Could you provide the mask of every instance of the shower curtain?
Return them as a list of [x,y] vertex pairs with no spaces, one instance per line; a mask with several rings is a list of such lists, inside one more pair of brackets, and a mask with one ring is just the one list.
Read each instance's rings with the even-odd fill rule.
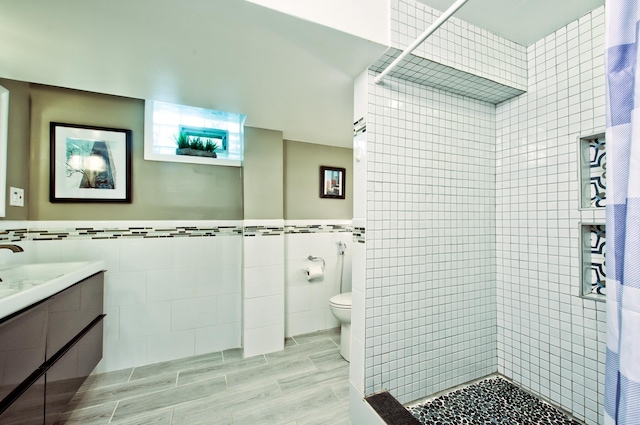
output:
[[607,208],[606,215],[607,247],[607,355],[605,385],[605,424],[640,424],[640,78],[638,40],[640,14],[638,0],[606,0],[606,41],[607,127],[606,134],[608,171],[607,176]]

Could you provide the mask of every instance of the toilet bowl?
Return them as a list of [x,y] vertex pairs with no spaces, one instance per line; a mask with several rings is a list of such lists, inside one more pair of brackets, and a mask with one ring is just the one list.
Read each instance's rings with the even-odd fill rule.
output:
[[333,296],[330,300],[330,309],[333,315],[338,319],[341,324],[341,335],[340,354],[346,361],[350,361],[351,336],[351,332],[350,328],[351,324],[352,294],[351,291]]

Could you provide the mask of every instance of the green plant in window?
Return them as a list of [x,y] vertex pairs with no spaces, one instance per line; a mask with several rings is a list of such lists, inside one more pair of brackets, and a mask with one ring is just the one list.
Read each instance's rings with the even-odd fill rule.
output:
[[204,151],[205,149],[204,144],[201,138],[199,137],[195,137],[191,139],[190,147],[191,149],[200,150]]
[[185,131],[181,131],[177,134],[179,135],[174,136],[176,142],[178,146],[178,149],[185,149],[190,147],[190,138],[186,133]]
[[217,158],[217,155],[215,151],[218,147],[217,143],[213,142],[211,138],[196,136],[189,136],[185,130],[181,130],[174,138],[178,147],[176,150],[176,155],[200,156]]
[[218,147],[217,143],[211,141],[211,139],[207,139],[204,146],[204,150],[208,152],[214,152],[217,148]]

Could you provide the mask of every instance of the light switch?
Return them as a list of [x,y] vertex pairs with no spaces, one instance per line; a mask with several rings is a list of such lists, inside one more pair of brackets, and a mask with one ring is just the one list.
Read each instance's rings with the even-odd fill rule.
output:
[[24,207],[24,189],[20,188],[10,187],[10,204],[11,206],[15,206]]

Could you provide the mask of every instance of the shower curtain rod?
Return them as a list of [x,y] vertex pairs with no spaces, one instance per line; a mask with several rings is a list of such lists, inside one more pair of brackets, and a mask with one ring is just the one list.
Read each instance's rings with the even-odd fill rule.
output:
[[401,55],[385,68],[379,75],[375,77],[374,82],[378,85],[383,78],[407,56],[424,41],[456,12],[459,8],[465,4],[468,0],[458,0],[446,11],[426,30],[410,45],[401,53]]

